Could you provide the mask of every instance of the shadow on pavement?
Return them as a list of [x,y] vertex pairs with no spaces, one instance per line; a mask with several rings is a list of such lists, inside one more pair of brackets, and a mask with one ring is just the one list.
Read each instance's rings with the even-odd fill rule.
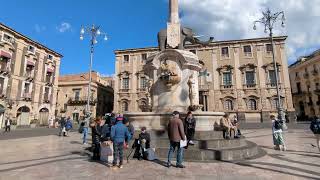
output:
[[6,172],[16,170],[32,167],[41,165],[53,163],[58,162],[72,160],[83,159],[87,159],[87,157],[75,157],[71,158],[67,158],[54,160],[44,162],[36,163],[28,165],[24,165],[16,167],[9,168],[5,169],[0,169],[0,172]]
[[305,162],[292,160],[288,158],[285,158],[284,155],[278,154],[269,154],[270,157],[280,160],[285,161],[292,163],[301,164],[310,166],[314,166],[318,167],[320,165],[318,164],[309,163]]
[[[318,172],[308,170],[299,168],[296,167],[279,164],[263,162],[239,162],[234,164],[242,166],[250,167],[259,169],[266,170],[274,172],[283,173],[281,174],[291,175],[303,178],[315,179],[319,179],[320,177],[320,173]],[[285,168],[290,170],[294,170],[294,171],[308,174],[318,176],[317,178],[311,176],[294,173],[283,170],[278,169],[280,168]],[[260,165],[271,166],[269,167],[260,167],[255,165]]]

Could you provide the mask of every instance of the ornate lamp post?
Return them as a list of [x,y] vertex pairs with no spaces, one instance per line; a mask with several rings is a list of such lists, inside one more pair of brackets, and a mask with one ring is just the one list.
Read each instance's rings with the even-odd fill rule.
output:
[[284,29],[285,25],[285,16],[283,11],[275,13],[273,13],[268,9],[267,8],[266,12],[262,12],[263,16],[260,20],[254,21],[254,24],[253,29],[255,30],[257,29],[256,26],[257,23],[261,23],[265,27],[265,31],[263,32],[267,33],[269,29],[270,42],[271,42],[272,49],[271,49],[274,67],[276,84],[277,94],[278,108],[277,106],[278,114],[278,118],[284,122],[285,122],[285,117],[284,112],[282,107],[281,98],[280,92],[279,81],[278,67],[275,59],[274,48],[273,31],[273,27],[281,15],[281,25]]
[[94,45],[97,44],[98,41],[97,40],[98,36],[102,35],[104,36],[104,40],[108,40],[107,35],[106,33],[101,32],[100,27],[100,26],[91,25],[93,26],[91,27],[81,27],[80,34],[80,40],[83,40],[85,34],[89,35],[91,39],[90,40],[90,59],[89,74],[88,93],[87,97],[86,114],[86,115],[89,120],[91,115],[90,108],[91,90],[92,72],[93,55],[94,51]]

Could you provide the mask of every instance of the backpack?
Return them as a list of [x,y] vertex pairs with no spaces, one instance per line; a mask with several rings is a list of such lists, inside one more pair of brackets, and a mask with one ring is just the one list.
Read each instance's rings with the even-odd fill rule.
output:
[[313,121],[312,120],[310,127],[311,131],[315,134],[320,134],[320,120],[318,119]]
[[275,120],[274,124],[274,128],[277,130],[283,129],[282,128],[282,122],[278,120]]
[[155,152],[152,148],[148,148],[147,150],[143,152],[143,158],[147,160],[152,161],[157,159],[155,153]]
[[66,126],[65,126],[67,130],[73,129],[72,128],[72,122],[71,121],[67,121]]

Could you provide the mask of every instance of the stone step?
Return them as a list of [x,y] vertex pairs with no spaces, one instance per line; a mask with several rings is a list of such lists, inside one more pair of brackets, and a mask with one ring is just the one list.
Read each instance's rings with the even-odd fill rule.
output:
[[[222,139],[206,140],[196,140],[192,141],[196,144],[192,145],[189,145],[188,149],[217,149],[230,148],[234,148],[247,145],[247,141],[243,138],[239,138],[241,139],[236,139],[226,140]],[[157,148],[165,147],[169,147],[169,142],[171,142],[167,139],[162,138],[158,139],[152,139],[151,142],[151,146]]]
[[[188,149],[184,151],[184,159],[185,161],[198,162],[208,162],[218,160],[227,161],[231,161],[249,159],[253,157],[256,157],[260,152],[259,148],[255,143],[248,141],[247,140],[246,145],[233,148],[213,149]],[[159,159],[166,159],[168,154],[168,148],[160,147],[162,148],[156,148],[156,154]],[[175,159],[176,155],[172,155],[173,159]]]
[[[195,134],[194,139],[197,140],[204,140],[219,139],[223,139],[223,135],[222,131],[196,131]],[[168,138],[168,134],[167,131],[163,130],[157,130],[159,131],[152,130],[147,132],[150,133],[151,139],[164,138]],[[140,131],[136,131],[134,136],[137,138]]]

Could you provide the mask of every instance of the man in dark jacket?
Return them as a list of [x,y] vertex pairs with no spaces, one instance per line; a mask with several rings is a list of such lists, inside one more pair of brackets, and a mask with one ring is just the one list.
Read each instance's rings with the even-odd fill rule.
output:
[[123,154],[124,144],[129,141],[130,134],[127,127],[123,124],[123,118],[121,117],[117,117],[116,123],[111,129],[111,139],[113,143],[113,147],[114,151],[113,154],[114,158],[113,163],[113,167],[116,167],[117,165],[118,155],[120,160],[119,164],[119,168],[123,168]]
[[171,157],[177,147],[177,162],[176,167],[180,168],[184,168],[185,166],[182,165],[183,157],[183,149],[180,145],[180,141],[183,140],[185,141],[186,139],[183,124],[182,120],[180,119],[180,115],[178,111],[174,111],[172,115],[173,116],[168,125],[168,134],[170,142],[170,146],[169,148],[167,165],[168,169],[171,165]]
[[141,133],[139,134],[139,138],[135,140],[135,141],[132,148],[135,148],[134,158],[138,158],[138,160],[142,160],[142,158],[147,159],[147,149],[151,148],[150,147],[150,140],[151,142],[150,134],[146,131],[146,127],[142,127],[141,129]]
[[316,138],[316,142],[319,150],[320,152],[320,118],[316,117],[315,116],[310,125],[310,127],[311,131],[313,132]]
[[101,117],[97,117],[95,121],[90,124],[90,125],[92,132],[92,143],[93,155],[92,159],[95,160],[100,160],[100,145],[102,133],[102,127],[101,125],[102,121]]
[[7,119],[5,121],[5,132],[10,132],[12,123],[12,121],[8,116]]
[[59,136],[63,135],[64,137],[66,134],[66,121],[65,117],[61,117],[60,121],[59,122],[60,127]]
[[194,137],[196,125],[196,119],[193,117],[192,112],[189,111],[187,114],[187,117],[185,119],[184,126],[186,135],[188,142],[188,144],[193,145],[194,145],[194,142],[192,141]]

